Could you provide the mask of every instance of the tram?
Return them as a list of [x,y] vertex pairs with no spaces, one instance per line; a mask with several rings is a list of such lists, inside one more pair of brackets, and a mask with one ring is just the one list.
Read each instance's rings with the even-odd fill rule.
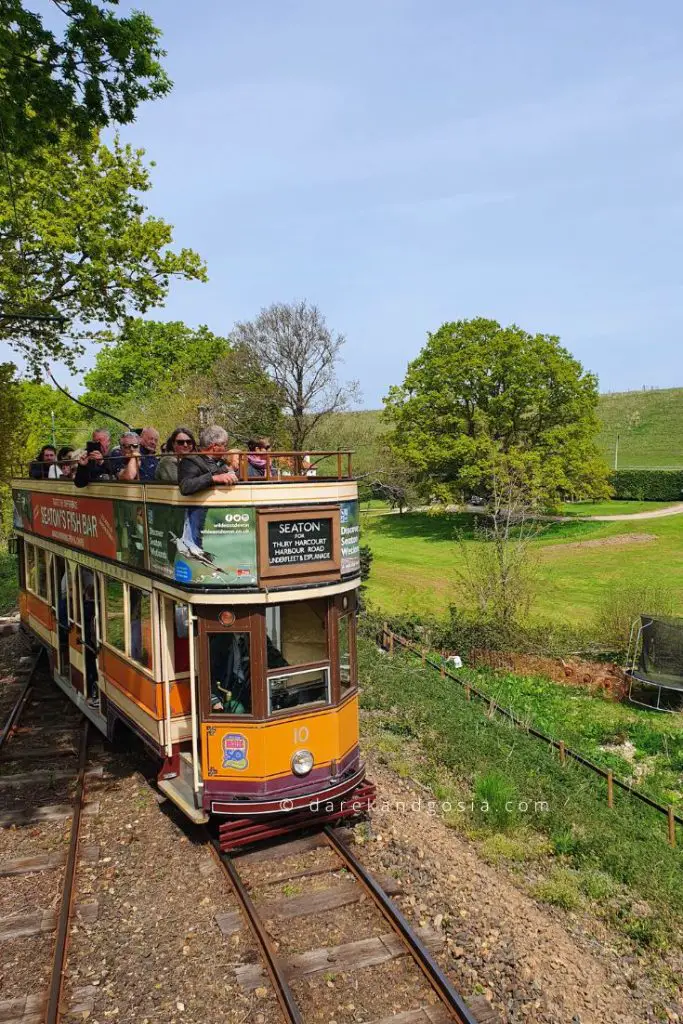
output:
[[[301,453],[269,453],[265,478],[248,478],[246,457],[240,458],[239,483],[188,496],[166,483],[94,482],[79,490],[68,480],[35,480],[19,475],[12,481],[21,627],[46,648],[54,681],[104,735],[111,739],[120,728],[135,733],[159,762],[158,788],[195,823],[218,817],[224,850],[299,827],[313,818],[330,822],[366,809],[373,795],[359,751],[356,642],[357,595],[360,582],[358,486],[352,477],[351,453],[308,453],[320,467],[317,476],[307,475]],[[295,467],[292,475],[280,475],[277,464]]]

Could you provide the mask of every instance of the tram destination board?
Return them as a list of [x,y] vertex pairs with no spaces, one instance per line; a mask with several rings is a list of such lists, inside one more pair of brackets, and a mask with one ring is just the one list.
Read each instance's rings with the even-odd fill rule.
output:
[[315,508],[259,511],[258,515],[259,579],[269,585],[276,585],[277,581],[295,583],[340,579],[342,550],[339,505]]
[[268,523],[268,560],[270,566],[305,566],[312,563],[323,562],[329,563],[334,558],[332,520],[330,516],[323,517],[310,517],[280,521],[276,520]]

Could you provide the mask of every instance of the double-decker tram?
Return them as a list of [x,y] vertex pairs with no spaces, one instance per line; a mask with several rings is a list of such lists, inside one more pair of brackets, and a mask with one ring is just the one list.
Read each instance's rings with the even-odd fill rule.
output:
[[[78,490],[70,480],[12,480],[22,626],[47,649],[53,680],[110,740],[121,727],[140,737],[159,761],[158,788],[195,823],[218,815],[224,850],[303,825],[312,819],[331,821],[366,808],[372,795],[359,752],[356,644],[357,593],[360,581],[358,496],[349,453],[316,453],[318,476],[303,475],[299,453],[272,453],[264,478],[247,478],[246,457],[240,457],[239,482],[184,497],[176,486],[163,483],[94,482]],[[280,474],[277,465],[295,466],[293,475]]]

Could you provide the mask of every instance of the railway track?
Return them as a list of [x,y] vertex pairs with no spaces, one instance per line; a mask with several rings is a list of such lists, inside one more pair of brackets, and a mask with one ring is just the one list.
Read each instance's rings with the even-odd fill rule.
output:
[[[475,1013],[456,990],[432,954],[443,944],[439,935],[430,929],[414,929],[379,882],[369,873],[340,832],[327,825],[320,833],[252,853],[233,855],[221,852],[219,840],[209,835],[212,851],[231,885],[241,909],[225,915],[219,925],[225,936],[239,929],[241,914],[256,940],[285,1020],[291,1024],[301,1024],[318,1016],[307,1005],[310,997],[300,981],[322,973],[325,967],[340,970],[353,979],[355,970],[404,959],[403,971],[414,972],[416,991],[422,974],[423,1005],[410,996],[409,1005],[397,1013],[396,1001],[391,998],[391,1012],[373,1017],[373,1011],[360,1006],[361,1019],[378,1024],[443,1024],[451,1020],[461,1024],[488,1024],[497,1019],[488,1012],[488,1003]],[[334,913],[337,908],[358,906],[359,901],[374,908],[376,920],[386,927],[368,937],[332,947],[325,947],[287,955],[282,940],[274,941],[271,934],[274,919],[291,920]],[[238,972],[238,981],[251,990],[264,981],[261,967],[249,964]],[[313,850],[329,855],[324,865],[300,868],[291,859]],[[272,901],[264,897],[273,886],[286,886],[291,894],[297,882],[305,889],[303,895]],[[269,877],[254,877],[253,867],[265,866],[276,873]],[[311,882],[325,883],[325,876],[336,884],[311,893]],[[278,866],[290,859],[290,868],[278,874]]]
[[[16,698],[6,711],[0,734],[0,797],[4,805],[0,817],[0,828],[15,830],[23,857],[0,860],[0,877],[16,883],[19,878],[61,869],[61,881],[55,884],[52,906],[0,918],[0,941],[20,940],[47,933],[54,936],[48,986],[0,1001],[0,1020],[9,1024],[57,1024],[64,1013],[80,1009],[84,992],[77,992],[69,1007],[63,1006],[62,994],[67,958],[69,936],[76,910],[74,902],[76,875],[81,852],[79,845],[88,779],[101,774],[101,769],[88,770],[89,724],[81,719],[71,703],[53,687],[48,673],[42,668],[42,652],[31,660],[17,679],[19,688]],[[36,795],[47,788],[50,793],[57,787],[69,794],[69,803],[36,805]],[[45,840],[53,827],[69,831],[68,849],[64,852]],[[78,908],[79,916],[92,920],[96,905],[88,904]],[[42,850],[32,836],[36,831],[48,848]],[[63,731],[71,722],[78,728],[71,733]]]

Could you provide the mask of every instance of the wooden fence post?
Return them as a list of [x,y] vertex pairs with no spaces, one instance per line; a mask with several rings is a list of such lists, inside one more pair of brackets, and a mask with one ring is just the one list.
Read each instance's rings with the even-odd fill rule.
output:
[[493,698],[491,698],[489,702],[489,709],[488,716],[489,718],[493,718],[495,710],[495,702]]
[[440,668],[440,675],[442,679],[445,679],[445,666],[442,661]]
[[675,828],[674,809],[672,805],[668,805],[668,840],[669,844],[672,848],[675,847],[676,841]]
[[466,700],[469,701],[471,700],[471,689],[469,684],[466,684],[465,688],[465,692]]
[[388,635],[389,631],[388,624],[386,621],[383,623],[382,646],[386,649],[388,645]]
[[390,630],[389,635],[389,657],[393,657],[394,651],[394,634]]
[[559,747],[560,765],[564,765],[566,760],[565,749],[565,745],[564,741],[560,740],[559,743]]
[[421,664],[423,668],[425,667],[426,663],[426,649],[423,647],[421,650]]
[[612,769],[607,769],[607,791],[608,807],[612,809],[614,805],[613,798],[613,773]]

